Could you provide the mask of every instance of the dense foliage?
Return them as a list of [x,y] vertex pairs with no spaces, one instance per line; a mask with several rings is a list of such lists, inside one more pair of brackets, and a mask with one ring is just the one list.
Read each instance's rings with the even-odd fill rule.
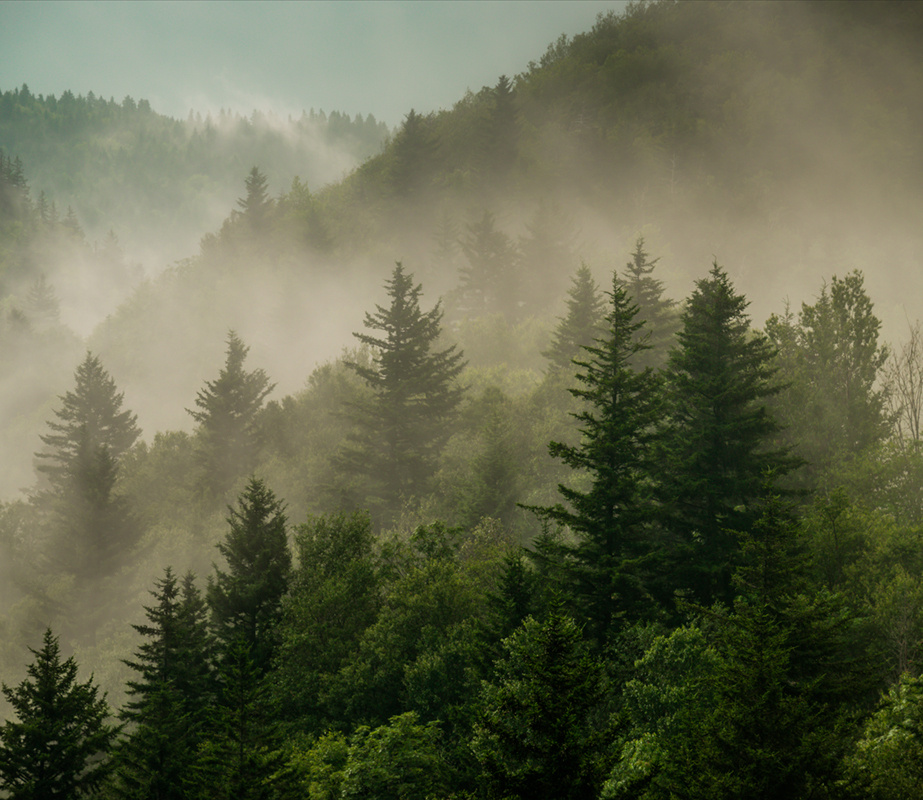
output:
[[[0,656],[7,721],[0,731],[0,794],[114,798],[902,798],[918,796],[923,666],[923,452],[919,442],[923,360],[918,323],[903,347],[888,347],[876,288],[888,257],[919,242],[919,230],[901,229],[903,245],[881,239],[920,211],[912,196],[921,173],[917,98],[921,13],[915,4],[660,3],[601,17],[591,32],[555,43],[541,60],[435,115],[409,114],[389,145],[340,182],[313,193],[290,172],[291,188],[273,196],[278,166],[223,138],[208,158],[233,151],[236,185],[222,222],[189,258],[135,288],[117,244],[89,246],[75,216],[54,206],[91,172],[75,155],[89,131],[109,130],[112,177],[130,164],[121,123],[134,124],[173,191],[189,189],[170,159],[208,134],[209,123],[166,121],[142,103],[34,97],[24,89],[0,95],[0,411],[8,487],[36,468],[30,489],[0,505]],[[65,313],[76,297],[54,266],[62,256],[129,298],[86,339]],[[808,107],[814,131],[855,170],[874,206],[786,125]],[[23,132],[68,168],[37,198]],[[678,303],[668,296],[682,274],[695,281]],[[778,305],[761,327],[750,299]],[[859,234],[894,211],[871,243]],[[776,298],[805,293],[797,312]],[[95,677],[77,682],[77,656]],[[855,79],[854,58],[877,80]]]

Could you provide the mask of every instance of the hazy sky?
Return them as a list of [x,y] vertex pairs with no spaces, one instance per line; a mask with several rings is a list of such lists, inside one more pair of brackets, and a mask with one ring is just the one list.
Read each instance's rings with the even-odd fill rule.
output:
[[183,119],[191,109],[213,112],[224,106],[247,114],[255,108],[295,114],[311,108],[373,115],[393,127],[411,107],[422,113],[449,107],[467,91],[495,84],[499,75],[522,72],[562,33],[573,35],[591,28],[599,12],[624,9],[625,0],[457,0],[398,2],[353,0],[348,2],[131,2],[91,0],[1,0],[0,5],[0,89],[7,90],[26,83],[35,94],[94,93],[103,97],[148,99],[156,111]]

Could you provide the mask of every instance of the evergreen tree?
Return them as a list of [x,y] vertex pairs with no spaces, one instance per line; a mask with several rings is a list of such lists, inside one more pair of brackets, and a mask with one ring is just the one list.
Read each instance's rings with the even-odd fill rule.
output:
[[466,232],[460,243],[468,264],[461,268],[461,278],[459,290],[462,310],[472,317],[494,314],[502,314],[509,318],[517,317],[517,305],[520,298],[520,278],[515,250],[512,242],[507,235],[497,228],[495,216],[486,209],[480,219],[466,225]]
[[78,667],[73,657],[61,661],[58,640],[46,629],[41,650],[30,650],[36,658],[27,670],[28,676],[14,689],[2,684],[3,694],[12,707],[18,720],[6,720],[0,730],[0,786],[11,800],[66,800],[95,795],[112,769],[109,757],[118,729],[108,723],[109,710],[104,696],[100,697],[91,677],[86,683],[77,682]]
[[493,101],[490,106],[487,127],[487,162],[488,174],[492,177],[506,177],[514,164],[517,156],[519,133],[518,113],[516,106],[516,93],[512,83],[506,75],[501,75],[491,93]]
[[228,523],[231,529],[218,547],[228,564],[228,572],[216,568],[214,578],[209,580],[207,599],[211,610],[213,627],[219,639],[227,646],[238,640],[247,648],[247,656],[262,673],[268,669],[274,650],[282,599],[288,587],[292,562],[287,539],[286,520],[282,504],[261,480],[252,478],[238,500],[237,508],[229,508]]
[[660,416],[658,383],[651,369],[636,372],[631,361],[645,347],[638,335],[643,323],[637,320],[637,308],[615,274],[602,336],[582,348],[584,356],[574,362],[581,371],[576,376],[582,387],[569,390],[586,405],[574,415],[580,424],[581,442],[575,446],[552,441],[548,451],[574,470],[589,473],[589,487],[585,490],[559,485],[559,491],[566,503],[534,509],[541,517],[569,528],[577,540],[573,545],[562,545],[560,551],[578,604],[590,623],[593,635],[603,644],[619,617],[643,615],[648,593],[644,562],[651,554],[652,501],[649,494],[647,477],[654,426]]
[[600,337],[604,329],[605,300],[600,294],[596,283],[587,264],[582,264],[572,279],[572,287],[568,290],[567,311],[553,332],[551,346],[543,354],[550,362],[551,369],[562,370],[571,370],[573,361],[579,356],[582,347],[591,346]]
[[796,463],[784,452],[770,448],[770,438],[778,428],[767,407],[768,399],[782,389],[775,381],[774,349],[767,338],[751,330],[744,296],[736,294],[726,273],[715,263],[708,277],[699,281],[683,312],[677,347],[670,354],[666,372],[668,419],[658,462],[668,527],[674,538],[674,584],[665,590],[688,589],[702,603],[731,600],[731,579],[738,551],[737,538],[731,531],[749,531],[761,512],[759,503],[767,470],[781,476]]
[[199,482],[200,488],[218,498],[230,489],[239,476],[246,474],[253,468],[260,444],[258,418],[265,398],[274,388],[263,369],[245,372],[244,365],[249,349],[234,332],[228,333],[225,365],[215,380],[207,382],[205,388],[198,392],[195,403],[198,410],[188,412],[198,424],[197,435],[197,458],[201,472]]
[[644,238],[638,238],[631,262],[627,263],[623,276],[628,293],[639,307],[639,318],[645,322],[646,349],[638,354],[637,367],[661,368],[665,363],[679,325],[679,318],[674,302],[663,297],[664,286],[662,282],[651,276],[659,259],[649,260],[649,256],[644,250]]
[[604,724],[601,718],[602,688],[600,666],[590,655],[579,629],[572,619],[556,612],[543,624],[530,617],[504,642],[505,656],[495,664],[495,679],[483,684],[472,748],[483,770],[488,798],[532,798],[536,800],[577,800],[597,796],[602,780],[597,753],[604,739]]
[[49,486],[36,495],[36,502],[54,519],[54,535],[51,541],[51,556],[64,568],[83,578],[97,579],[111,574],[135,539],[138,532],[124,500],[114,493],[119,461],[141,435],[133,413],[121,409],[123,394],[117,392],[113,381],[95,356],[88,354],[75,373],[76,388],[62,396],[62,408],[55,413],[59,421],[48,421],[51,432],[40,437],[47,449],[35,454],[39,462],[37,469],[47,476]]
[[268,194],[267,181],[266,176],[254,165],[245,181],[247,193],[245,197],[238,199],[237,203],[241,210],[244,217],[254,231],[260,231],[264,229],[273,204]]
[[362,333],[353,334],[359,341],[373,348],[371,366],[349,363],[372,391],[370,399],[354,406],[353,416],[358,427],[340,462],[350,472],[367,476],[374,484],[372,501],[388,519],[398,511],[402,498],[423,492],[433,473],[435,461],[449,433],[449,425],[461,397],[462,390],[455,381],[463,368],[462,355],[453,346],[440,350],[434,349],[441,332],[442,311],[438,303],[431,311],[422,311],[419,303],[422,287],[413,283],[413,278],[399,262],[385,285],[390,299],[389,307],[376,306],[376,312],[365,316],[366,329],[383,332],[383,337]]
[[419,115],[412,108],[406,116],[400,129],[395,136],[391,149],[392,158],[388,176],[394,194],[403,199],[417,199],[426,188],[433,165],[433,159],[436,145],[428,126],[429,118]]
[[203,738],[206,714],[213,696],[211,674],[211,646],[206,624],[204,603],[189,573],[180,584],[168,567],[152,593],[156,604],[145,608],[149,624],[133,626],[146,640],[126,663],[138,676],[127,683],[129,700],[122,712],[122,718],[131,725],[128,737],[120,748],[118,772],[120,793],[127,798],[158,800],[186,797],[183,780],[194,761],[195,752]]

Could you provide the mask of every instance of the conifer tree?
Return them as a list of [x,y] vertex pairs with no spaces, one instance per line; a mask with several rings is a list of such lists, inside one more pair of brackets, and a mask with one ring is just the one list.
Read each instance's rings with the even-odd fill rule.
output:
[[381,337],[366,333],[354,333],[357,339],[372,348],[372,365],[366,366],[356,363],[349,363],[373,392],[369,399],[353,407],[352,416],[358,426],[339,462],[346,471],[368,477],[372,484],[372,497],[367,499],[388,518],[397,512],[402,499],[423,491],[432,475],[436,458],[449,434],[449,426],[461,397],[462,390],[455,381],[463,368],[462,355],[454,346],[439,350],[435,347],[441,332],[442,310],[438,304],[428,312],[420,309],[421,288],[398,262],[385,286],[390,299],[388,307],[376,306],[376,313],[365,315],[365,327],[371,331],[382,331]]
[[638,373],[632,365],[635,355],[646,347],[638,334],[644,324],[637,319],[637,308],[615,274],[602,335],[592,344],[583,346],[581,355],[574,362],[580,371],[575,375],[582,387],[569,390],[585,404],[583,409],[573,415],[580,424],[581,442],[574,446],[552,441],[548,451],[573,469],[589,473],[589,487],[583,490],[560,485],[558,489],[565,502],[534,510],[543,518],[570,528],[577,542],[560,549],[579,606],[590,622],[592,634],[603,644],[619,616],[639,617],[648,603],[644,562],[652,553],[649,528],[652,520],[652,504],[647,487],[652,438],[660,410],[657,379],[649,368]]
[[108,723],[109,709],[104,696],[100,697],[92,677],[84,683],[77,682],[78,665],[73,657],[61,661],[58,639],[46,629],[41,650],[31,650],[36,659],[27,669],[28,676],[16,687],[1,686],[3,694],[12,707],[17,719],[7,719],[0,729],[0,787],[11,800],[68,800],[95,795],[112,769],[109,757],[118,729]]
[[225,647],[238,640],[246,646],[249,657],[261,672],[267,671],[274,650],[282,599],[288,587],[292,561],[287,539],[286,522],[283,505],[260,479],[252,478],[238,499],[237,508],[231,507],[228,522],[230,529],[218,548],[227,561],[228,572],[215,568],[215,577],[209,580],[207,595],[214,631]]
[[247,193],[245,197],[238,199],[237,203],[241,210],[243,215],[254,231],[260,231],[265,227],[269,213],[272,207],[272,200],[268,197],[267,181],[266,176],[259,170],[257,166],[253,166],[245,181]]
[[246,474],[253,468],[260,444],[257,419],[265,398],[275,388],[261,368],[247,373],[243,366],[250,348],[231,330],[228,334],[225,365],[215,380],[206,382],[205,388],[198,392],[195,403],[198,410],[187,410],[197,423],[197,458],[200,470],[199,484],[201,489],[213,497],[220,497],[230,489],[239,476]]
[[551,346],[543,354],[550,362],[551,369],[562,370],[571,370],[573,361],[579,356],[582,347],[591,346],[603,332],[605,301],[601,294],[589,268],[586,264],[582,264],[573,277],[566,304],[567,312],[553,332]]
[[745,297],[736,293],[725,271],[715,264],[707,278],[699,280],[684,309],[677,347],[670,354],[666,371],[668,418],[658,462],[668,527],[674,538],[674,585],[665,589],[687,589],[702,603],[731,600],[731,579],[738,549],[737,538],[731,531],[748,532],[761,513],[760,500],[767,470],[781,476],[798,463],[784,452],[770,447],[770,438],[778,428],[766,404],[782,388],[775,380],[774,348],[766,338],[750,328]]
[[152,592],[156,604],[145,609],[149,624],[132,626],[145,639],[131,660],[124,661],[137,675],[127,683],[128,700],[121,717],[130,725],[128,737],[120,748],[118,763],[119,792],[127,798],[162,800],[185,797],[184,777],[193,763],[196,750],[205,735],[206,715],[214,696],[211,668],[212,651],[203,602],[190,573],[179,583],[169,566]]
[[137,531],[124,500],[115,494],[119,460],[132,446],[140,434],[134,413],[122,409],[123,394],[116,391],[115,384],[96,356],[88,354],[75,373],[76,388],[62,396],[62,408],[55,413],[59,421],[48,421],[51,432],[40,437],[47,449],[35,454],[39,462],[37,469],[48,477],[48,487],[36,495],[37,504],[52,515],[55,533],[51,542],[51,555],[61,566],[83,578],[97,579],[111,574],[135,539]]
[[649,255],[644,250],[644,238],[637,239],[631,262],[627,263],[623,276],[627,291],[639,308],[639,318],[645,322],[646,349],[638,354],[637,366],[658,368],[663,366],[679,326],[679,316],[674,302],[663,297],[664,287],[663,282],[651,276],[659,259],[649,260]]

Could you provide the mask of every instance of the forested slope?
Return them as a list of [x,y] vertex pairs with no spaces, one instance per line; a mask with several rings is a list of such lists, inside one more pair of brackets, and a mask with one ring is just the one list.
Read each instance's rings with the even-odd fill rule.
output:
[[[18,154],[4,151],[1,167],[5,437],[35,469],[28,490],[0,505],[0,653],[10,721],[0,730],[0,784],[13,793],[43,747],[82,755],[57,778],[97,797],[906,798],[919,795],[920,662],[923,657],[922,340],[913,298],[920,274],[920,6],[900,3],[654,3],[600,19],[591,32],[554,43],[539,61],[433,116],[410,113],[388,144],[340,182],[317,188],[261,164],[241,166],[235,205],[187,258],[146,281],[86,338],[60,314],[68,290],[42,277],[51,252],[84,259],[93,275],[132,273],[113,240],[106,262],[72,215],[53,214]],[[57,707],[30,705],[41,675]]]

